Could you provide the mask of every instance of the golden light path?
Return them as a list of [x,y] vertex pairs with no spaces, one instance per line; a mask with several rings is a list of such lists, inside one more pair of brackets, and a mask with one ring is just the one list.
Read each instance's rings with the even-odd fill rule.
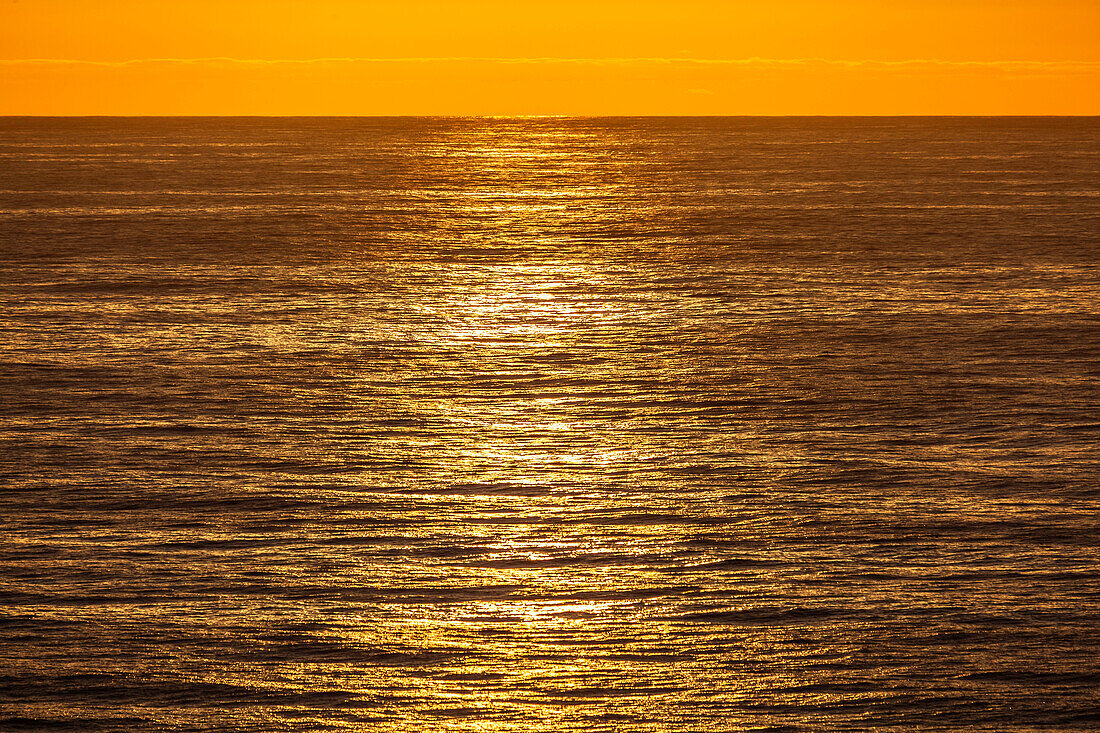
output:
[[0,586],[0,677],[21,686],[0,701],[0,723],[70,718],[88,727],[211,730],[513,731],[840,730],[965,728],[1050,727],[1052,699],[1062,712],[1096,710],[1093,593],[1096,562],[1094,443],[1096,276],[1089,202],[1096,198],[1095,121],[1068,119],[381,119],[6,120],[0,245],[17,265],[1,289],[0,330],[11,336],[1,400],[7,409],[1,521],[9,539]]

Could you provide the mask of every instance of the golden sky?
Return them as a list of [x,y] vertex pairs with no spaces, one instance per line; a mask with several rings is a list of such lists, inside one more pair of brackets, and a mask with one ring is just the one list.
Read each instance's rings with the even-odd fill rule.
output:
[[0,0],[0,114],[1032,114],[1100,114],[1100,0],[633,0],[473,0]]

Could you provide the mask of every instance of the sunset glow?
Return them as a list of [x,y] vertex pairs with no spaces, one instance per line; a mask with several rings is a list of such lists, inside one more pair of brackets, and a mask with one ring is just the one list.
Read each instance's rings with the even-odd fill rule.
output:
[[929,0],[877,3],[866,0],[750,2],[544,2],[358,2],[327,0],[311,3],[247,0],[147,3],[134,0],[6,0],[0,7],[0,114],[259,114],[263,115],[508,114],[1100,114],[1100,4],[1084,0],[941,1]]

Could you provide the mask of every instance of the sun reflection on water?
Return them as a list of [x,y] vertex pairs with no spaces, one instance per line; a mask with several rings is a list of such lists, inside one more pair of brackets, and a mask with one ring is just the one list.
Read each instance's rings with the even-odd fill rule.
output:
[[[911,729],[1057,727],[1075,710],[1096,710],[1095,557],[1094,428],[1097,290],[1091,220],[1080,204],[1095,193],[1095,122],[1060,120],[413,120],[5,121],[0,246],[14,263],[1,289],[3,440],[0,599],[0,727],[151,730],[590,731]],[[51,142],[26,159],[19,136]]]

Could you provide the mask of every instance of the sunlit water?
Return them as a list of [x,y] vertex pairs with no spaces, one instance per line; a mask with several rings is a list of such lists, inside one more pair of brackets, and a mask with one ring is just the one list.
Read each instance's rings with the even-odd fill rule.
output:
[[1098,120],[6,120],[0,135],[0,727],[136,730],[588,731],[831,730],[1096,730],[1100,725],[1100,129]]

